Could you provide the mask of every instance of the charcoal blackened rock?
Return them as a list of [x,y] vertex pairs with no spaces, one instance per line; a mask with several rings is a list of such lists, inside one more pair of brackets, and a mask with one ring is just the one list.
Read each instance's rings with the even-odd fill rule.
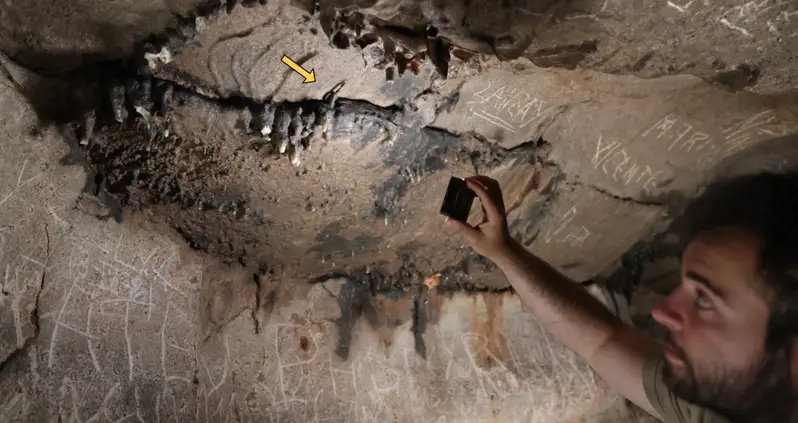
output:
[[134,109],[141,114],[138,109],[143,109],[150,115],[153,107],[152,94],[152,82],[148,79],[128,78],[125,85],[125,89],[127,97]]
[[113,111],[115,119],[118,123],[124,123],[128,117],[128,113],[125,100],[126,98],[125,93],[126,89],[124,84],[120,81],[112,81],[109,93],[110,101]]
[[160,114],[165,118],[170,119],[173,109],[172,104],[174,100],[174,87],[172,84],[162,81],[158,82],[157,87],[160,93],[160,103],[159,101]]
[[338,97],[338,92],[342,89],[345,84],[343,81],[337,84],[323,96],[321,103],[316,111],[316,125],[319,129],[319,136],[323,137],[324,139],[329,140],[328,134],[333,123],[335,114],[335,104]]
[[371,187],[375,197],[374,206],[372,212],[375,217],[380,218],[387,218],[392,215],[397,211],[397,204],[406,193],[411,181],[406,175],[400,174],[395,174],[388,180],[380,184],[375,184]]
[[217,12],[221,9],[225,8],[227,1],[225,0],[200,0],[197,4],[195,8],[196,14],[199,16],[208,16],[213,14]]
[[236,6],[241,3],[241,0],[227,0],[225,7],[228,14],[231,13]]
[[450,52],[450,45],[440,38],[437,37],[433,38],[428,38],[427,43],[427,55],[439,74],[444,78],[448,78],[449,62],[451,57]]
[[290,143],[294,145],[298,144],[301,138],[302,130],[302,107],[298,107],[294,109],[292,114],[288,132]]
[[84,118],[84,132],[83,137],[80,142],[81,146],[86,146],[90,144],[93,134],[94,129],[96,122],[96,112],[94,108],[85,113]]
[[158,125],[153,121],[152,111],[154,106],[152,98],[152,84],[150,79],[145,79],[129,78],[126,83],[126,89],[127,97],[134,109],[142,118],[147,128],[150,139],[154,139],[158,133]]
[[334,112],[334,108],[323,102],[314,112],[314,133],[316,137],[327,139],[328,132],[333,120]]
[[171,83],[164,81],[158,81],[156,84],[156,91],[159,102],[158,103],[158,111],[157,109],[158,118],[154,119],[160,134],[165,137],[169,136],[171,132],[171,124],[173,116],[173,104],[175,100],[175,88]]
[[[195,43],[197,41],[198,33],[198,20],[199,16],[190,16],[185,19],[181,19],[177,27],[166,31],[164,43],[161,47],[167,47],[172,54],[176,54],[187,45]],[[220,10],[221,4],[220,4],[207,16],[211,17],[215,16],[216,11]]]
[[288,134],[291,123],[291,112],[285,108],[281,108],[276,114],[274,128],[274,139],[280,142],[278,150],[280,154],[285,154],[289,142],[289,138]]
[[253,111],[253,130],[258,131],[265,137],[269,137],[273,130],[275,118],[275,109],[268,103],[264,103]]
[[310,140],[313,136],[315,131],[315,113],[311,111],[306,113],[302,117],[302,124],[303,126],[301,135],[303,147],[309,149],[311,144],[310,145]]
[[431,124],[436,119],[436,104],[435,97],[431,94],[426,94],[417,98],[411,103],[404,103],[404,112],[402,115],[402,125],[412,129],[417,129],[425,127]]

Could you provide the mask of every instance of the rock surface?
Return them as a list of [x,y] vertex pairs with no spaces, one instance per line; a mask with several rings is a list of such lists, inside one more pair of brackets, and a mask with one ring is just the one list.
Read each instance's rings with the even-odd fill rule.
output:
[[66,0],[35,0],[22,3],[7,4],[0,13],[0,50],[28,67],[50,73],[60,73],[72,70],[90,62],[126,57],[131,54],[135,43],[151,33],[163,31],[174,20],[172,14],[184,14],[193,7],[195,0],[148,0],[144,1],[116,0],[102,2]]
[[497,421],[563,421],[580,417],[592,421],[615,421],[633,416],[575,355],[552,343],[512,294],[500,293],[442,295],[427,289],[373,296],[361,282],[336,278],[312,285],[286,287],[252,274],[218,265],[207,255],[190,251],[177,236],[135,216],[126,216],[124,225],[94,214],[98,205],[80,191],[85,178],[81,168],[57,164],[68,151],[52,126],[31,134],[38,123],[25,100],[6,84],[0,94],[4,106],[20,112],[2,120],[2,131],[10,136],[4,145],[2,198],[3,340],[1,375],[6,382],[0,390],[1,421],[113,421],[128,419],[147,421],[322,421],[394,421],[490,419]]
[[[661,232],[685,200],[711,179],[724,174],[793,167],[798,129],[798,98],[794,95],[795,17],[789,3],[663,3],[644,6],[612,0],[601,3],[517,2],[485,14],[486,2],[356,2],[243,2],[228,9],[221,2],[112,4],[80,15],[93,4],[75,0],[57,11],[70,16],[33,37],[22,37],[52,6],[2,10],[0,121],[5,138],[0,146],[0,376],[11,382],[0,387],[0,421],[542,421],[637,421],[641,418],[574,356],[550,339],[521,305],[497,268],[445,231],[438,211],[449,177],[482,173],[498,179],[503,187],[512,235],[576,281],[601,281],[616,296],[599,295],[618,310],[618,297],[633,297],[627,318],[646,328],[648,308],[672,285],[677,250]],[[91,25],[73,32],[74,24],[95,20],[127,31],[103,44]],[[317,81],[308,85],[280,61],[284,54],[315,73]],[[441,284],[430,290],[422,281],[438,274]],[[479,223],[482,212],[474,205],[468,222]]]

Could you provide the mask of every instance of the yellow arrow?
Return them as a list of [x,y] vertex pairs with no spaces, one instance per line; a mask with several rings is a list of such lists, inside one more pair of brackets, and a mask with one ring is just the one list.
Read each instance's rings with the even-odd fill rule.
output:
[[304,83],[312,83],[316,80],[315,76],[315,72],[312,68],[310,72],[309,72],[296,63],[291,59],[288,56],[284,55],[281,60],[290,68],[296,72],[304,78]]

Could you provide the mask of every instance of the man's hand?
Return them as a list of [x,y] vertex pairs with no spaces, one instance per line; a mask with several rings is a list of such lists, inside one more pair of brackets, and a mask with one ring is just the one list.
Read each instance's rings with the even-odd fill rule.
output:
[[480,224],[473,226],[447,217],[446,224],[452,229],[462,234],[467,241],[477,253],[495,261],[500,257],[507,254],[511,250],[512,240],[507,225],[505,208],[500,187],[497,181],[486,176],[479,175],[465,178],[467,186],[474,191],[479,198],[482,205],[484,218]]
[[654,342],[626,325],[581,286],[563,275],[556,269],[524,248],[509,236],[501,190],[497,181],[485,176],[473,176],[465,179],[467,186],[475,192],[482,204],[484,219],[481,223],[473,227],[466,223],[447,218],[447,225],[463,235],[476,252],[494,261],[504,273],[514,290],[546,329],[559,341],[582,357],[612,386],[638,405],[656,415],[643,387],[643,372],[645,359],[656,346]]

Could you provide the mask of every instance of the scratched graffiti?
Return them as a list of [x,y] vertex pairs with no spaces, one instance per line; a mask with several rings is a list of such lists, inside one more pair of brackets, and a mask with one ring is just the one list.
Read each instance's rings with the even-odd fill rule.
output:
[[[674,112],[667,113],[641,132],[639,136],[629,142],[610,139],[602,135],[598,136],[591,160],[591,167],[605,175],[609,179],[624,186],[641,188],[643,193],[650,194],[673,179],[673,171],[667,164],[674,161],[685,166],[697,166],[706,169],[728,157],[741,152],[759,142],[793,133],[798,130],[798,125],[785,120],[779,119],[775,110],[770,109],[754,113],[744,118],[731,119],[721,127],[706,128],[704,124],[695,122]],[[669,152],[659,160],[655,160],[650,154],[644,155],[633,152],[631,145],[637,150],[642,146],[655,146]]]
[[687,1],[669,0],[666,5],[680,13],[689,15],[710,13],[712,21],[745,38],[752,39],[763,35],[782,39],[792,38],[798,36],[798,8],[795,7],[795,3],[784,0],[767,0],[739,1],[734,4],[708,8],[710,4],[706,1],[694,0]]
[[27,158],[23,163],[17,177],[16,184],[4,195],[0,199],[0,207],[1,209],[4,205],[32,183],[41,177],[44,173],[44,171],[35,172],[31,172],[28,167],[29,161]]
[[[720,23],[731,30],[749,38],[754,38],[757,32],[767,32],[774,37],[791,38],[798,35],[798,28],[791,22],[798,14],[798,8],[794,8],[794,3],[781,0],[763,0],[761,1],[750,1],[729,7],[721,11],[717,18]],[[793,6],[791,9],[786,6]]]
[[555,243],[566,244],[573,248],[580,248],[591,235],[591,231],[584,225],[573,225],[574,218],[577,216],[577,207],[573,206],[565,213],[557,219],[557,221],[546,230],[544,237],[545,243]]
[[[201,286],[201,273],[195,268],[181,269],[175,247],[162,240],[141,237],[124,230],[109,232],[91,220],[76,223],[63,216],[53,216],[51,227],[73,228],[55,233],[60,239],[48,253],[42,245],[27,252],[25,260],[33,275],[52,274],[42,295],[42,331],[39,342],[29,350],[27,362],[34,392],[46,392],[53,405],[42,407],[42,398],[16,394],[0,399],[0,416],[13,416],[15,411],[44,409],[64,421],[243,422],[377,422],[381,421],[446,422],[492,416],[507,421],[547,422],[553,417],[578,416],[599,392],[593,375],[583,362],[546,337],[530,315],[522,312],[516,299],[505,301],[503,330],[508,332],[506,349],[496,350],[488,334],[473,329],[467,306],[473,301],[467,295],[448,302],[440,322],[424,333],[428,347],[426,361],[417,354],[409,322],[398,328],[391,347],[386,347],[370,327],[356,325],[351,354],[346,362],[334,353],[338,329],[330,320],[298,321],[296,316],[313,316],[299,305],[291,305],[294,315],[271,319],[256,335],[250,315],[244,314],[196,348],[192,286]],[[551,404],[556,392],[576,392]],[[333,311],[335,307],[312,307]]]
[[596,143],[595,152],[591,160],[592,168],[600,171],[615,181],[627,186],[640,186],[645,193],[650,193],[666,179],[666,174],[664,170],[658,169],[653,165],[637,158],[628,152],[624,144],[616,140],[609,140],[600,135]]
[[[0,211],[6,211],[6,215],[0,221],[0,323],[0,360],[5,360],[15,351],[24,347],[35,335],[34,306],[43,275],[43,266],[49,251],[49,237],[46,225],[32,225],[28,214],[21,216],[14,210],[27,203],[26,199],[31,191],[35,191],[43,179],[44,172],[39,166],[31,164],[30,160],[23,160],[21,164],[7,167],[9,177],[3,180],[5,186],[0,185]],[[17,245],[21,237],[26,241],[23,245]]]
[[545,101],[530,94],[521,87],[511,87],[507,85],[495,86],[494,81],[488,80],[487,86],[474,94],[466,104],[470,113],[475,116],[499,127],[511,133],[515,133],[526,129],[532,124],[538,123],[546,119],[557,106],[551,104],[547,105]]
[[[43,397],[0,398],[0,415],[9,417],[1,421],[16,421],[10,417],[18,413],[22,422],[31,419],[29,413],[40,412],[57,415],[61,421],[181,421],[191,414],[185,409],[193,384],[194,340],[192,335],[195,322],[189,278],[201,276],[196,270],[180,266],[176,246],[164,241],[136,235],[127,230],[109,231],[95,220],[69,217],[51,207],[43,207],[37,219],[0,231],[0,278],[3,282],[3,292],[9,294],[12,322],[3,322],[3,330],[13,329],[14,335],[3,333],[3,339],[15,339],[18,347],[26,340],[26,334],[33,336],[31,316],[37,303],[40,332],[34,344],[27,348],[25,359],[28,367],[31,392],[41,392],[52,400],[50,408],[42,406]],[[15,295],[24,287],[30,292],[25,296]],[[22,187],[26,178],[20,178],[16,186]]]
[[[509,312],[513,314],[511,331],[520,331],[502,355],[490,347],[490,341],[485,335],[467,328],[468,318],[451,312],[428,333],[428,359],[424,360],[416,353],[409,327],[390,348],[384,348],[367,330],[358,334],[360,338],[348,360],[343,361],[334,352],[334,328],[322,329],[315,323],[270,323],[263,328],[262,338],[236,344],[238,337],[232,334],[219,341],[214,348],[222,356],[200,372],[207,378],[208,411],[212,421],[271,422],[378,422],[382,421],[447,422],[494,416],[493,408],[503,408],[501,421],[550,421],[553,415],[561,417],[580,412],[590,397],[597,395],[595,377],[585,364],[544,336],[538,336],[540,328],[529,315],[520,311],[520,304],[513,304]],[[585,396],[571,403],[565,397],[555,405],[542,403],[547,396],[566,391],[579,391]],[[236,381],[230,363],[235,359],[240,363],[250,361],[246,356],[254,350],[258,350],[258,360],[253,360],[251,370],[238,368]],[[230,326],[250,330],[246,318]],[[464,296],[453,301],[468,304],[472,300]],[[204,406],[197,420],[204,421]]]
[[798,131],[798,124],[779,119],[775,110],[768,109],[743,118],[734,120],[719,128],[707,129],[683,116],[679,116],[675,113],[669,113],[659,119],[642,133],[640,137],[644,142],[667,146],[669,152],[678,153],[687,158],[688,164],[696,164],[703,167],[709,167],[728,157],[741,152],[760,141],[780,137]]
[[[336,302],[326,291],[312,297],[328,298],[329,304],[313,304],[313,313],[293,303],[291,315],[276,316],[257,332],[247,312],[206,341],[197,341],[197,288],[204,285],[202,269],[181,263],[178,246],[153,234],[44,206],[33,223],[43,225],[40,232],[25,227],[0,226],[0,265],[4,292],[14,292],[27,281],[32,288],[42,286],[39,313],[41,331],[36,342],[26,350],[24,362],[27,372],[28,389],[6,395],[0,390],[0,416],[3,421],[38,421],[51,415],[68,422],[129,421],[175,422],[184,421],[211,422],[376,422],[381,421],[444,422],[493,417],[508,421],[547,422],[556,417],[580,416],[584,405],[601,393],[585,364],[546,337],[529,314],[523,313],[517,300],[506,300],[505,321],[498,330],[508,331],[506,348],[496,349],[494,339],[473,327],[467,307],[470,297],[449,301],[439,321],[424,332],[428,358],[422,359],[416,351],[410,320],[397,328],[390,347],[380,341],[379,335],[365,323],[354,325],[350,358],[344,362],[334,351],[338,335],[333,316],[312,318],[314,312],[336,313]],[[574,242],[565,229],[551,235],[552,242]],[[10,335],[16,346],[20,341],[12,316],[3,325],[16,331]],[[24,234],[29,241],[23,250],[8,248]],[[577,393],[553,402],[555,392]],[[19,322],[24,322],[26,311],[20,301]]]
[[[132,226],[100,221],[68,208],[47,204],[21,222],[0,214],[0,277],[4,310],[3,335],[16,350],[35,332],[29,317],[38,302],[39,335],[16,361],[26,373],[12,375],[23,389],[0,390],[0,421],[42,421],[51,417],[66,422],[228,422],[374,422],[381,421],[444,422],[493,417],[506,421],[547,422],[557,418],[579,417],[584,406],[602,393],[585,364],[546,337],[530,315],[522,312],[516,300],[509,301],[499,331],[508,331],[506,348],[496,350],[494,338],[470,326],[469,297],[450,301],[438,324],[429,325],[424,335],[428,358],[424,359],[417,354],[410,322],[398,327],[389,347],[364,321],[354,327],[350,358],[344,362],[334,351],[338,335],[333,315],[309,321],[313,313],[292,303],[291,312],[279,313],[256,333],[248,312],[206,341],[198,340],[198,290],[203,285],[202,268],[182,262],[179,246],[169,240]],[[33,166],[23,161],[11,184],[0,192],[5,206],[22,204],[41,177]],[[564,230],[551,234],[552,242],[578,242]],[[334,298],[328,307],[317,306],[314,310],[337,310]],[[575,394],[562,398],[556,394],[568,391]]]

